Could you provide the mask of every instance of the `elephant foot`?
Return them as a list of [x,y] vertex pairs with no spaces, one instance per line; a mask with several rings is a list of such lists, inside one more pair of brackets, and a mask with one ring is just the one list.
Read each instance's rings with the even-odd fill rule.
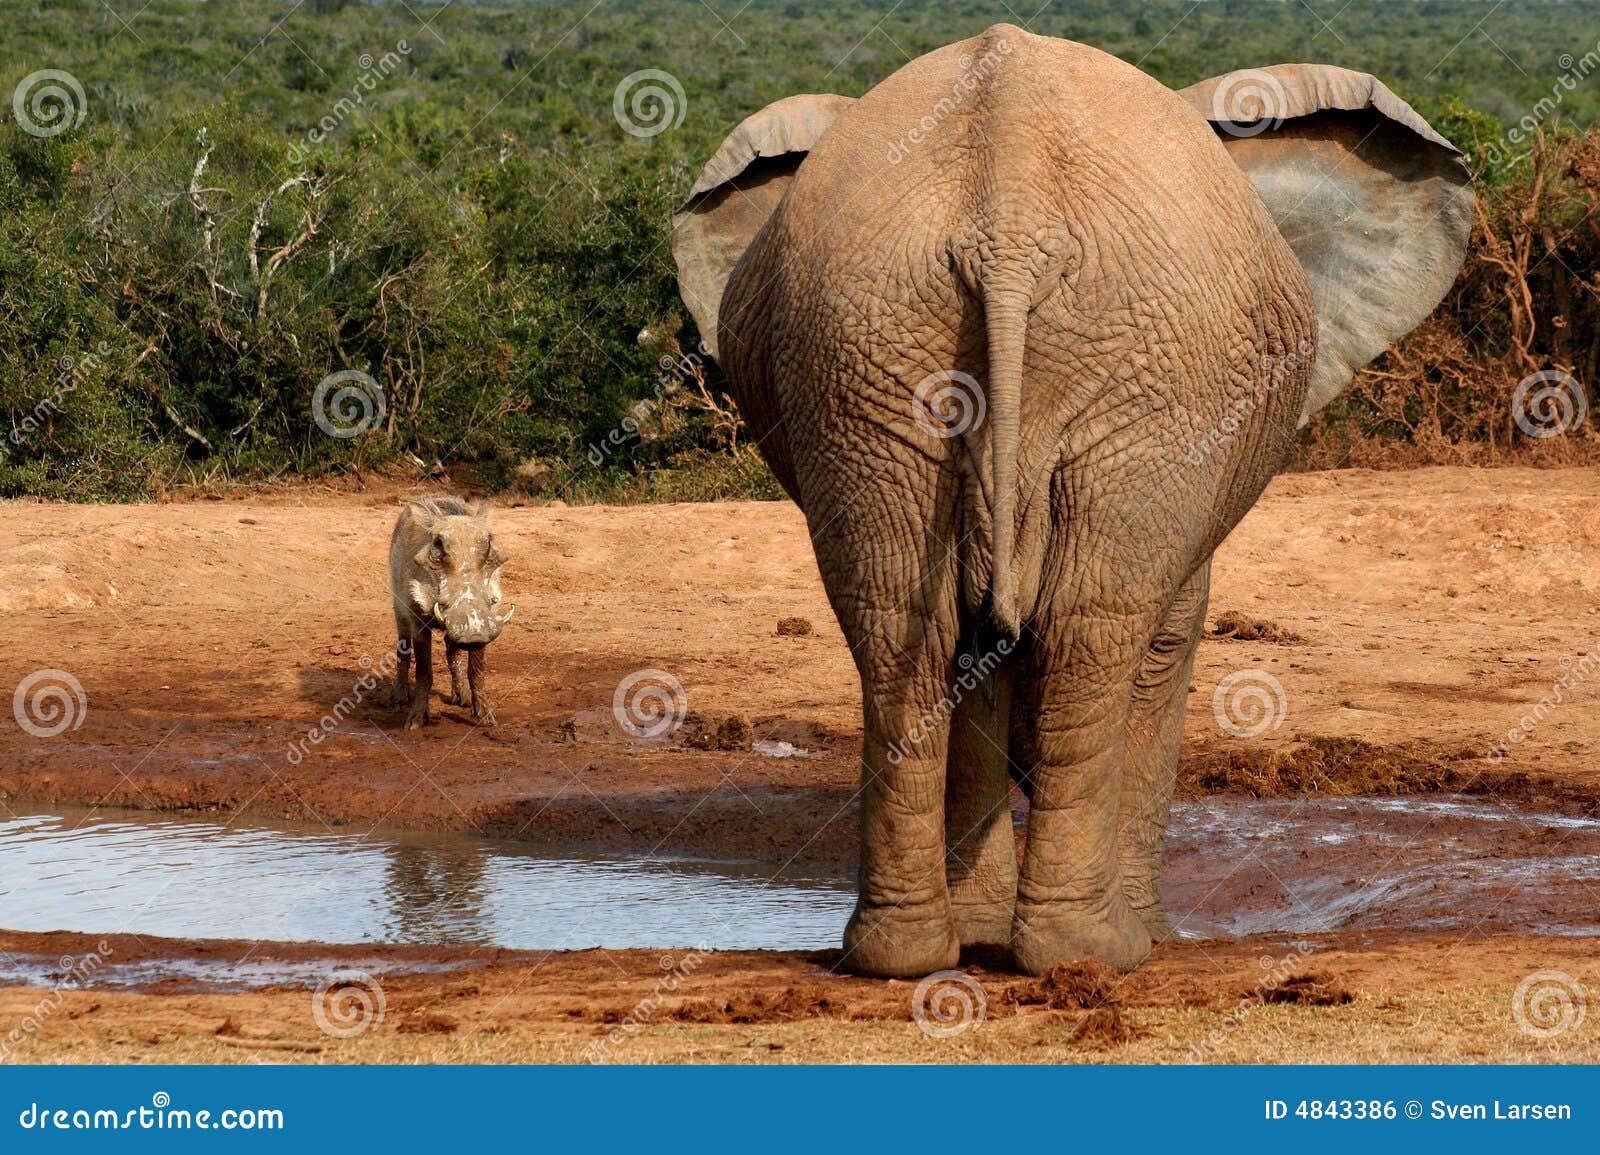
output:
[[1091,959],[1122,972],[1132,971],[1148,957],[1152,947],[1152,934],[1118,890],[1111,906],[1089,909],[1057,901],[1044,906],[1019,903],[1011,940],[1014,960],[1023,972],[1039,976],[1055,965]]
[[947,914],[934,914],[929,905],[911,909],[903,907],[865,907],[859,902],[845,930],[843,966],[855,973],[874,977],[901,978],[919,977],[938,971],[953,968],[958,961],[960,946],[953,924]]
[[1136,915],[1144,925],[1154,943],[1159,943],[1173,937],[1176,932],[1164,909],[1161,899],[1158,876],[1149,876],[1142,872],[1136,877],[1129,877],[1128,868],[1124,865],[1123,894]]
[[1175,937],[1177,933],[1175,927],[1159,902],[1153,905],[1143,906],[1135,906],[1135,913],[1146,928],[1153,944],[1159,944]]

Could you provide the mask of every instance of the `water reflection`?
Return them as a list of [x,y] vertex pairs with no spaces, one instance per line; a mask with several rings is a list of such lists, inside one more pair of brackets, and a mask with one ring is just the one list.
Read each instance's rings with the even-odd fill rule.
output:
[[18,930],[130,931],[161,936],[348,943],[491,944],[517,949],[709,946],[720,949],[812,949],[834,945],[853,904],[853,887],[844,879],[773,878],[768,866],[619,858],[450,835],[333,833],[283,825],[218,823],[129,812],[62,810],[0,820],[0,926]]
[[489,901],[485,855],[473,850],[430,850],[417,845],[393,844],[386,847],[387,873],[383,888],[388,914],[383,933],[387,941],[417,943],[493,943],[493,930],[485,911]]

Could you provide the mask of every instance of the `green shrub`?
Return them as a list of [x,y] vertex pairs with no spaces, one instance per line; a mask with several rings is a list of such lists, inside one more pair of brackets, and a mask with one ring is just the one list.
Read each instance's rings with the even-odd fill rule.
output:
[[[714,365],[682,359],[699,341],[678,300],[668,244],[670,212],[727,130],[768,101],[799,91],[863,92],[913,55],[1014,17],[1002,2],[755,0],[722,26],[698,0],[636,0],[600,7],[560,0],[514,7],[373,5],[327,0],[293,10],[261,0],[219,6],[160,0],[111,18],[99,0],[1,0],[0,95],[45,68],[69,71],[85,92],[82,123],[55,136],[35,136],[0,114],[0,492],[80,499],[133,498],[174,486],[356,470],[446,467],[464,481],[582,500],[777,495],[776,485],[742,438]],[[1557,260],[1528,269],[1538,315],[1529,333],[1509,328],[1497,266],[1482,249],[1433,327],[1406,345],[1304,444],[1313,463],[1357,439],[1431,453],[1505,441],[1505,375],[1531,357],[1594,369],[1588,289],[1596,276],[1587,236],[1568,237],[1565,222],[1582,208],[1589,152],[1565,143],[1559,160],[1489,163],[1496,141],[1550,90],[1552,60],[1588,40],[1597,6],[1514,0],[1495,9],[1495,46],[1473,33],[1484,13],[1473,3],[1296,5],[1250,0],[1194,8],[1181,0],[1086,0],[1039,14],[1033,30],[1099,44],[1177,86],[1229,68],[1316,57],[1380,73],[1480,161],[1496,243],[1515,246],[1552,228]],[[654,137],[629,136],[612,115],[621,80],[645,68],[669,71],[685,89],[681,121]],[[383,399],[355,437],[331,437],[315,419],[319,384],[335,373],[368,375]],[[1561,116],[1580,126],[1600,112],[1600,96],[1585,86],[1564,96]],[[1524,228],[1536,168],[1549,190]]]

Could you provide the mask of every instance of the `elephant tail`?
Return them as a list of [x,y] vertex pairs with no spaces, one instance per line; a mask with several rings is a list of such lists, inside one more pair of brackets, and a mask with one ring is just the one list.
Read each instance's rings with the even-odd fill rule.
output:
[[956,273],[982,305],[985,320],[988,366],[986,423],[968,436],[987,437],[989,476],[985,479],[992,532],[990,582],[977,618],[983,634],[1015,642],[1021,634],[1022,614],[1016,574],[1019,509],[1022,395],[1028,321],[1033,310],[1061,284],[1078,250],[1066,228],[1059,225],[1040,228],[1026,223],[1039,215],[1013,211],[988,213],[992,224],[975,228],[950,244]]
[[1017,595],[1015,568],[1022,388],[1027,323],[1034,286],[1018,276],[993,276],[985,269],[981,289],[988,345],[987,420],[991,474],[989,489],[992,532],[990,585],[979,616],[985,631],[1014,642],[1020,637],[1021,621]]

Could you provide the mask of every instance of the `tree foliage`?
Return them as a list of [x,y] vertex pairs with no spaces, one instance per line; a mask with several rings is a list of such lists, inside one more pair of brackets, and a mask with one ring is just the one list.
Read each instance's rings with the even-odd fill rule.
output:
[[[253,0],[202,5],[170,0],[1,0],[0,95],[11,95],[0,122],[0,492],[77,498],[136,497],[177,485],[378,467],[451,468],[480,483],[586,495],[777,493],[730,422],[714,368],[683,357],[699,341],[677,298],[668,244],[669,214],[721,137],[751,110],[796,91],[863,92],[914,55],[1016,16],[999,0],[956,5],[946,0],[756,0],[742,8],[685,0],[376,6],[332,0],[297,6]],[[1592,82],[1548,102],[1569,57],[1590,51],[1600,6],[1514,1],[1489,9],[1469,2],[1087,1],[1045,8],[1030,27],[1105,47],[1176,87],[1233,67],[1311,58],[1371,70],[1417,102],[1449,132],[1490,146],[1527,115],[1582,127],[1600,111]],[[315,418],[319,385],[336,373],[370,377],[383,401],[357,436],[330,436]],[[666,73],[679,88],[664,131],[629,131],[614,109],[619,88],[644,70]],[[64,123],[24,124],[47,71],[71,77]],[[1412,437],[1390,414],[1394,399],[1370,396],[1346,413]],[[1528,183],[1533,162],[1519,158],[1487,168],[1494,190]],[[1571,327],[1549,351],[1592,369],[1595,353]],[[1479,281],[1454,299],[1458,308],[1488,309],[1499,298]],[[1559,291],[1537,268],[1529,285],[1539,294]],[[1492,341],[1521,339],[1496,324]]]

